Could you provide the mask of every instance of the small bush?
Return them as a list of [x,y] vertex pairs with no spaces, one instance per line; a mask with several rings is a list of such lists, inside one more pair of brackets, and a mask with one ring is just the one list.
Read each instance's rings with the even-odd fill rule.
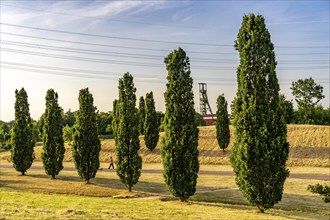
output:
[[325,186],[318,184],[314,185],[309,185],[307,189],[308,190],[313,193],[315,193],[320,194],[320,195],[324,201],[325,202],[327,203],[330,202],[330,186],[326,186],[325,184]]

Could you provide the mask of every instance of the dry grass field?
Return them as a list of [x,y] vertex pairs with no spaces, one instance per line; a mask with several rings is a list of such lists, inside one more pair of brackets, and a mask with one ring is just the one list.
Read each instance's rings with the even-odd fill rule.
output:
[[[66,171],[61,171],[56,180],[52,180],[42,169],[29,169],[26,176],[22,176],[12,168],[8,169],[0,169],[0,219],[322,219],[327,220],[330,214],[328,203],[323,202],[320,197],[307,191],[308,184],[329,184],[329,181],[290,178],[286,180],[282,201],[272,209],[268,210],[263,214],[258,212],[256,208],[248,205],[236,185],[234,176],[199,175],[196,192],[186,204],[171,196],[165,184],[161,173],[142,173],[138,183],[133,188],[133,192],[129,193],[114,171],[105,170],[98,172],[96,178],[91,180],[91,184],[85,184],[78,176],[76,170]],[[152,169],[159,169],[160,164],[147,164],[142,166]],[[72,167],[73,163],[66,162],[64,167]],[[209,170],[211,165],[202,165],[203,169]],[[35,163],[40,166],[40,161]],[[223,167],[218,165],[213,168]]]
[[[199,175],[196,194],[186,203],[181,203],[169,193],[161,173],[142,173],[138,183],[133,188],[133,192],[129,193],[114,171],[105,169],[97,174],[96,178],[91,180],[91,184],[87,185],[79,177],[74,169],[62,170],[56,180],[52,180],[47,176],[42,168],[41,155],[42,147],[38,145],[35,149],[36,158],[33,165],[36,169],[29,169],[26,176],[22,176],[12,168],[9,168],[7,160],[11,152],[0,152],[0,159],[3,166],[0,170],[0,219],[329,219],[330,213],[328,204],[323,202],[320,197],[307,191],[307,185],[316,183],[329,184],[330,181],[288,178],[285,184],[283,198],[281,202],[264,214],[258,213],[256,207],[249,207],[236,185],[234,176],[208,175]],[[330,126],[322,126],[288,125],[288,140],[290,144],[290,154],[288,163],[291,174],[321,174],[325,175],[329,174],[330,134]],[[208,127],[200,127],[199,140],[199,147],[201,167],[201,171],[232,171],[229,160],[233,142],[233,128],[231,128],[232,137],[229,148],[223,153],[218,146],[213,125]],[[143,169],[152,170],[161,170],[160,142],[155,150],[151,152],[146,148],[142,136],[140,153],[143,158]],[[115,154],[114,140],[102,140],[101,167],[107,167],[109,160],[109,156]],[[71,147],[66,144],[65,168],[74,168],[72,160]]]
[[[290,146],[290,150],[289,159],[287,163],[288,166],[330,167],[330,126],[298,125],[288,125],[288,133],[287,135]],[[229,156],[230,155],[234,139],[233,137],[234,131],[233,127],[230,128],[231,132],[231,138],[229,146],[224,153],[219,147],[216,138],[216,133],[215,126],[207,126],[205,127],[199,127],[199,152],[200,156],[199,159],[201,164],[218,165],[230,165]],[[140,138],[141,148],[139,152],[143,159],[143,163],[161,163],[160,148],[161,146],[160,141],[155,149],[151,152],[146,147],[142,136]],[[108,162],[110,155],[115,155],[115,144],[113,140],[102,140],[102,150],[100,156],[100,162]],[[68,162],[72,162],[71,146],[66,145],[66,153],[64,161]],[[36,158],[35,161],[40,161],[42,148],[36,146],[35,151]],[[1,160],[6,160],[9,158],[10,152],[0,154]]]

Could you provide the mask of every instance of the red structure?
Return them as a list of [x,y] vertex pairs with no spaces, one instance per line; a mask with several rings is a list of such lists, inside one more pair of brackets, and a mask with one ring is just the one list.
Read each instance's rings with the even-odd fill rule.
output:
[[213,124],[216,120],[216,114],[206,114],[202,116],[205,122],[205,125],[208,126]]

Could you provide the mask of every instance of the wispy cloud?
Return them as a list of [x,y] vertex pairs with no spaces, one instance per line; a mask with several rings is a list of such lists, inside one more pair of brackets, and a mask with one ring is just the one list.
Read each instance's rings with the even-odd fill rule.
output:
[[132,13],[142,12],[148,10],[154,10],[165,3],[165,1],[116,1],[114,2],[102,2],[99,4],[91,4],[85,7],[80,7],[79,10],[71,9],[75,14],[77,13],[79,14],[83,12],[84,16],[99,17],[112,17],[116,15],[129,12]]
[[175,22],[182,22],[182,23],[192,20],[193,18],[191,11],[192,8],[191,7],[187,7],[187,8],[176,13],[172,15],[172,20]]
[[113,1],[87,2],[65,1],[55,2],[49,5],[42,3],[35,5],[27,5],[29,6],[8,4],[3,6],[7,9],[2,11],[2,19],[9,23],[24,24],[31,24],[51,27],[62,26],[63,24],[68,25],[71,23],[84,21],[86,25],[95,24],[104,21],[114,19],[116,21],[120,21],[118,17],[130,15],[135,15],[147,12],[151,12],[175,6],[170,2],[161,0],[159,1]]

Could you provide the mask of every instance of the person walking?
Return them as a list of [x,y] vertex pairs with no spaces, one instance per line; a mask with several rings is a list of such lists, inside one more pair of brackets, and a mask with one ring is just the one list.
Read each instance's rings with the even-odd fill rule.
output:
[[109,169],[112,167],[114,169],[113,159],[111,155],[110,157],[110,164],[108,168]]

